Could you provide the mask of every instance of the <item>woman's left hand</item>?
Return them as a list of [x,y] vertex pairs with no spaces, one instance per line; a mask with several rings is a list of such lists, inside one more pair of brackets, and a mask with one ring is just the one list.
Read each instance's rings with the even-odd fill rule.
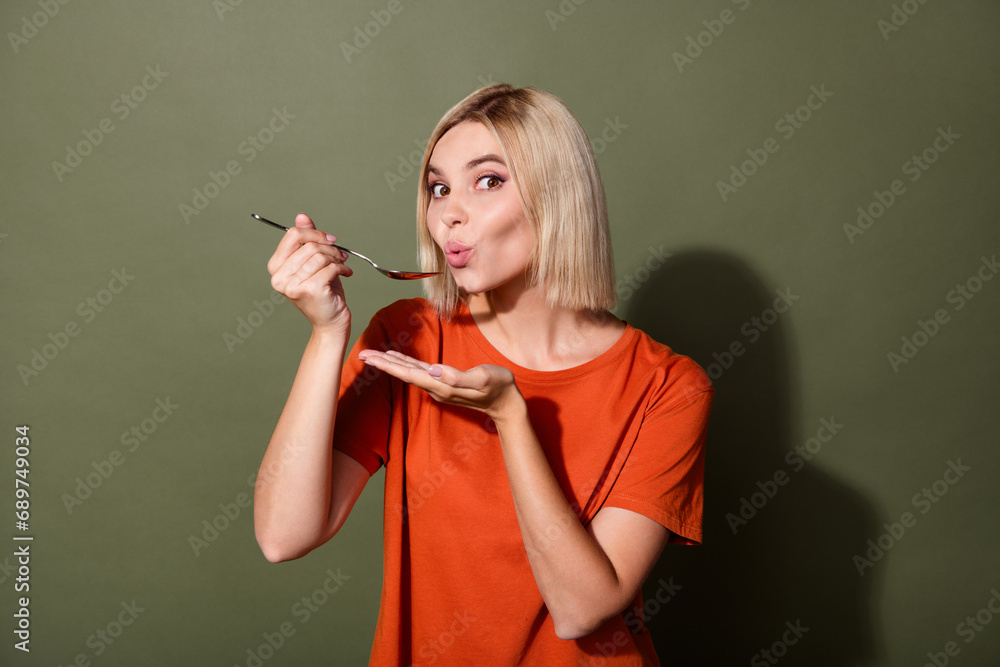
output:
[[475,409],[485,413],[495,420],[500,419],[507,411],[516,407],[523,399],[516,385],[513,373],[509,369],[495,365],[480,365],[465,371],[441,364],[430,364],[394,351],[363,350],[358,356],[362,361],[403,381],[425,390],[435,401]]

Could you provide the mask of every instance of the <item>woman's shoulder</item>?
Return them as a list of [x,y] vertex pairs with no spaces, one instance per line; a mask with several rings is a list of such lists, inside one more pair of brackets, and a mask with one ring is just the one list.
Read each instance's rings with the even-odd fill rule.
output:
[[635,362],[646,368],[653,376],[661,391],[666,391],[673,395],[692,397],[702,393],[714,391],[711,380],[703,368],[693,359],[672,349],[669,345],[659,342],[643,330],[635,329],[637,333],[633,348]]
[[407,321],[421,319],[438,319],[437,314],[431,304],[425,298],[418,298],[400,299],[378,310],[373,318],[389,322]]
[[395,343],[402,348],[410,347],[414,342],[428,337],[440,337],[442,328],[442,319],[432,304],[422,297],[398,300],[378,310],[372,318],[368,328],[368,332],[378,332],[377,335]]

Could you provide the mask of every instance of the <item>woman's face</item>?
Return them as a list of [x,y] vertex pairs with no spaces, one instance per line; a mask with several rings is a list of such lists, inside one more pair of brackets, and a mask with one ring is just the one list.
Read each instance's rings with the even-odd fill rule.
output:
[[458,286],[468,294],[479,294],[496,288],[524,275],[534,244],[534,236],[518,198],[515,184],[503,160],[501,148],[489,130],[479,122],[465,121],[448,130],[437,142],[428,165],[426,186],[432,191],[427,213],[427,224],[430,235],[442,250]]

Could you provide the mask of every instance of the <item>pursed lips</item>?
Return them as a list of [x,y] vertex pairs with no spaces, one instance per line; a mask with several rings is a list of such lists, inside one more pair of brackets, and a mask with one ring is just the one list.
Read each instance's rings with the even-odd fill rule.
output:
[[473,247],[458,241],[451,240],[446,243],[444,249],[446,259],[450,266],[454,268],[462,268],[467,264],[473,251]]

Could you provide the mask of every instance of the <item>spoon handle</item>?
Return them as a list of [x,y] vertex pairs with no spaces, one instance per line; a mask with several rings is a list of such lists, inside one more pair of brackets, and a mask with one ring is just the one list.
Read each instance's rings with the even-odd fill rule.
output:
[[[412,280],[421,279],[438,275],[440,273],[429,273],[398,271],[385,269],[376,264],[374,261],[360,253],[332,243],[331,246],[351,255],[357,256],[369,264],[378,271],[387,276],[399,280]],[[255,214],[251,214],[253,218],[276,228],[287,231],[291,228],[284,226]]]

